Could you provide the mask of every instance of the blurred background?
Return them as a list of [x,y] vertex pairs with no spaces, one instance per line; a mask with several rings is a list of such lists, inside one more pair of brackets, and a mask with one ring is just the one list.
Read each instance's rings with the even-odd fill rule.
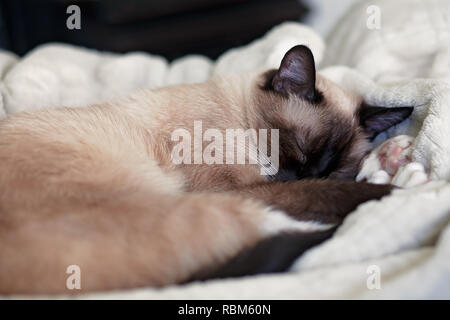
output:
[[[164,56],[170,60],[188,54],[202,54],[214,59],[229,48],[245,44],[261,36],[274,26],[285,21],[299,21],[311,26],[321,34],[325,36],[346,9],[357,0],[173,0],[81,0],[77,1],[57,0],[0,0],[0,48],[13,52],[21,56],[40,44],[50,42],[63,42],[100,50],[116,52],[143,51]],[[66,26],[66,20],[71,15],[65,12],[70,4],[77,4],[81,10],[81,30],[69,30]]]

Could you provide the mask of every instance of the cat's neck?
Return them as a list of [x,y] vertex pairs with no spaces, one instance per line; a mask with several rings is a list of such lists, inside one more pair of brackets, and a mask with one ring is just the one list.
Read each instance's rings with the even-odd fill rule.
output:
[[[211,128],[220,130],[257,128],[258,111],[255,104],[256,81],[258,74],[233,74],[216,76],[212,79],[202,83],[170,86],[155,90],[144,90],[124,98],[118,103],[112,104],[135,119],[135,121],[154,133],[162,132],[166,133],[181,128],[189,129],[194,127],[194,122],[201,121],[204,129]],[[123,109],[127,108],[128,112]]]

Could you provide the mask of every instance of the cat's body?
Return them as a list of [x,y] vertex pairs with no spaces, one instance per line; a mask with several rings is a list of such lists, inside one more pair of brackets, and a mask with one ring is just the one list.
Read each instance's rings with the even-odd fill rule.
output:
[[[74,264],[81,268],[81,292],[149,286],[161,286],[183,282],[205,269],[214,269],[242,251],[271,236],[287,230],[306,232],[326,230],[337,224],[360,203],[389,193],[390,187],[360,183],[319,180],[282,182],[273,180],[292,180],[292,176],[348,178],[355,176],[362,157],[368,149],[368,142],[357,118],[361,100],[321,77],[312,83],[318,96],[295,96],[276,80],[282,73],[272,73],[222,77],[200,84],[184,85],[140,92],[114,102],[83,108],[48,109],[16,115],[0,121],[0,293],[73,293],[66,288],[67,267]],[[280,128],[280,172],[272,177],[262,176],[258,164],[235,165],[174,164],[170,156],[175,143],[170,136],[179,127],[193,133],[194,121],[201,121],[204,129],[213,128],[222,132],[229,128]],[[298,162],[304,170],[298,173]]]

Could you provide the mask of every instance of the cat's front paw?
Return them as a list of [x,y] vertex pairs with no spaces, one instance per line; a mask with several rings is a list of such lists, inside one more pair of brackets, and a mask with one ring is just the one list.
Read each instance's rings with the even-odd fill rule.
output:
[[400,167],[395,175],[392,179],[391,183],[394,185],[405,188],[409,188],[429,182],[430,180],[426,173],[423,165],[419,163],[415,162],[410,163]]
[[413,187],[425,183],[429,181],[428,176],[422,164],[416,162],[412,162],[411,155],[414,138],[406,135],[401,135],[388,140],[372,151],[366,159],[360,172],[357,177],[357,181],[365,180],[368,182],[378,184],[392,184],[400,187],[407,188]]

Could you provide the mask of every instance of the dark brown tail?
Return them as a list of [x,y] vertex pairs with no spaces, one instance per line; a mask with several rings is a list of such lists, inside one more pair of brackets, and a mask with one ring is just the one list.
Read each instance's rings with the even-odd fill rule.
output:
[[319,244],[332,237],[337,228],[336,226],[328,230],[317,232],[296,232],[280,234],[266,239],[260,242],[253,247],[243,251],[220,267],[214,270],[205,270],[197,274],[188,281],[217,279],[269,273],[277,273],[287,271],[296,259],[309,249]]

